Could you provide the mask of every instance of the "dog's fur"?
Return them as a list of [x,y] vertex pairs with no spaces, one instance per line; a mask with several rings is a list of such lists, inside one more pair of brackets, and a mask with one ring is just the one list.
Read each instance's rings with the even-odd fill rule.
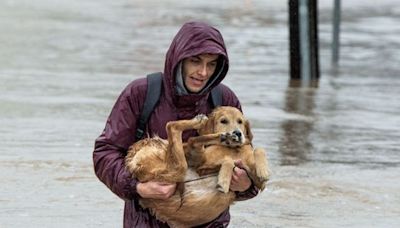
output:
[[[129,148],[125,163],[128,169],[140,182],[153,181],[160,181],[172,183],[184,183],[183,192],[177,192],[167,200],[150,199],[140,198],[140,204],[145,208],[150,208],[151,212],[161,221],[166,221],[171,227],[188,227],[200,225],[213,220],[231,205],[235,199],[235,193],[229,190],[230,183],[235,165],[234,160],[241,160],[245,170],[252,181],[259,189],[263,190],[269,175],[268,165],[264,150],[259,148],[253,149],[251,142],[253,137],[251,132],[249,123],[238,109],[231,107],[218,107],[209,116],[199,115],[190,120],[182,120],[169,122],[166,127],[169,140],[163,140],[157,137],[144,139],[137,142]],[[182,132],[189,129],[197,129],[200,136],[189,138],[187,143],[182,143]]]

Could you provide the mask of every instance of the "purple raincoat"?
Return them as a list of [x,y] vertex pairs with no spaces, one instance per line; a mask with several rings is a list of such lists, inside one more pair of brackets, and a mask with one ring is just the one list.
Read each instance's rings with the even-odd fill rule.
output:
[[[204,23],[196,22],[189,22],[182,27],[175,37],[167,53],[163,77],[163,88],[158,105],[150,116],[146,132],[147,136],[159,135],[162,139],[167,137],[165,126],[168,121],[192,118],[200,113],[208,114],[212,111],[208,99],[210,90],[222,81],[228,70],[229,62],[223,39],[218,30]],[[140,207],[138,203],[139,196],[136,190],[137,179],[133,178],[125,168],[124,161],[128,147],[135,142],[136,124],[142,110],[147,88],[147,80],[143,78],[131,82],[122,92],[115,104],[108,118],[104,131],[96,140],[93,155],[94,168],[97,176],[109,189],[125,201],[124,218],[124,228],[141,227],[169,227],[164,223],[160,222],[150,215],[149,211]],[[198,55],[203,53],[220,54],[218,69],[219,74],[209,87],[200,94],[193,94],[178,96],[175,87],[175,78],[176,68],[183,59],[192,56]],[[235,94],[227,87],[222,84],[223,100],[223,105],[241,108],[240,104]],[[225,210],[218,218],[202,227],[226,227],[230,219],[229,210]],[[237,194],[237,200],[242,200],[254,197],[259,192],[253,185],[248,191]],[[194,131],[187,131],[183,136],[184,140],[197,133]]]

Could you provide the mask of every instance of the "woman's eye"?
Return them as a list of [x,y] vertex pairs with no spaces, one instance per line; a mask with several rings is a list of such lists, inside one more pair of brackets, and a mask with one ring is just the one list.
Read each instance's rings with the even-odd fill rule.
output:
[[189,62],[196,64],[200,62],[198,59],[193,58],[189,60],[191,61]]

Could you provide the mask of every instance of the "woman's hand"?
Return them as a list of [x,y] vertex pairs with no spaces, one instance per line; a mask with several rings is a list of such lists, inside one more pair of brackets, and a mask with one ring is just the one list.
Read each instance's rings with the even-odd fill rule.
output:
[[234,191],[243,192],[250,188],[250,187],[252,183],[250,179],[247,174],[247,173],[243,167],[242,161],[241,160],[237,160],[236,162],[235,160],[235,166],[233,170],[233,173],[230,185],[230,190]]
[[148,181],[150,182],[145,182],[143,183],[139,182],[136,187],[137,189],[138,194],[143,198],[163,199],[167,199],[172,196],[175,192],[176,188],[176,183],[171,184],[171,183]]

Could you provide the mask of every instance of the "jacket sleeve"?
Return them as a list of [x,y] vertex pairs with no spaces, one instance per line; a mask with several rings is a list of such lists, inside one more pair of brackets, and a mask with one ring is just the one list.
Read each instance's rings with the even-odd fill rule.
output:
[[250,187],[250,188],[243,192],[235,192],[236,196],[236,201],[241,201],[245,200],[250,199],[258,195],[259,191],[259,190],[253,183]]
[[194,227],[197,228],[213,228],[228,227],[230,221],[230,217],[229,208],[222,212],[217,218],[211,222],[198,226]]
[[117,100],[107,120],[106,125],[101,135],[95,141],[93,156],[94,169],[97,176],[109,189],[122,199],[126,200],[138,197],[136,189],[137,179],[131,176],[131,175],[125,168],[124,161],[128,147],[135,141],[136,122],[140,112],[140,108],[143,102],[137,98],[143,97],[139,89],[133,87],[138,83],[133,82],[125,88]]

